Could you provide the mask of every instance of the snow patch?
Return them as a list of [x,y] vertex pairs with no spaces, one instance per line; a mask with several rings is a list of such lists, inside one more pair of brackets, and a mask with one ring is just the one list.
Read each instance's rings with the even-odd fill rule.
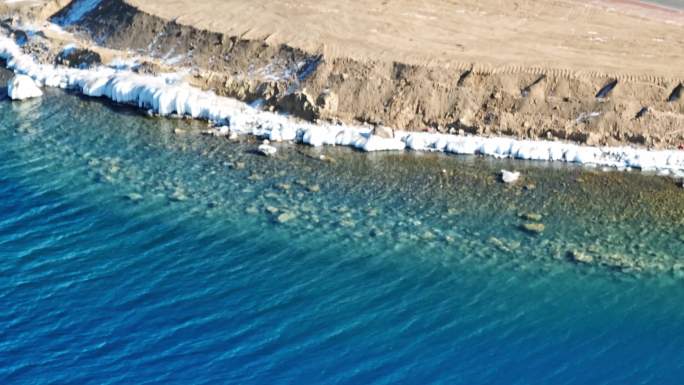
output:
[[33,79],[38,85],[75,90],[92,97],[105,97],[119,103],[126,103],[163,116],[176,115],[208,120],[221,127],[224,135],[227,131],[231,136],[249,134],[276,142],[289,141],[304,143],[314,146],[331,145],[349,146],[365,151],[394,151],[408,149],[418,151],[437,151],[458,154],[475,154],[506,158],[547,161],[561,161],[621,169],[637,168],[647,170],[667,171],[674,175],[684,175],[684,151],[671,150],[655,151],[626,147],[592,147],[560,142],[523,140],[501,137],[483,137],[395,131],[394,138],[383,138],[373,135],[371,127],[302,122],[286,116],[259,110],[239,101],[195,88],[182,81],[179,74],[154,76],[134,73],[122,66],[113,66],[124,70],[104,66],[88,69],[80,69],[38,64],[31,57],[23,52],[12,39],[0,35],[0,58],[6,59],[8,68]]

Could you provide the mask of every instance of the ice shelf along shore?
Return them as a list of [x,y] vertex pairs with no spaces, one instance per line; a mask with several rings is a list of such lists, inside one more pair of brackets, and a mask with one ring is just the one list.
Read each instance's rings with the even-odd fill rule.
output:
[[456,154],[477,154],[503,158],[507,157],[528,160],[560,161],[622,169],[634,168],[645,170],[654,170],[679,177],[684,177],[684,151],[670,150],[651,150],[628,147],[595,147],[552,141],[519,140],[503,137],[485,137],[396,131],[393,139],[373,135],[372,127],[303,122],[284,115],[259,110],[235,99],[218,96],[212,92],[204,91],[184,83],[179,76],[157,76],[137,74],[127,69],[116,69],[103,66],[91,69],[78,69],[37,63],[32,56],[25,54],[13,40],[0,35],[0,57],[6,60],[8,68],[16,73],[29,76],[41,87],[55,87],[74,90],[93,97],[106,97],[115,102],[130,104],[164,116],[173,114],[206,120],[215,123],[224,133],[253,135],[274,141],[294,141],[314,146],[329,145],[351,146],[364,151],[402,150],[407,149],[419,151],[439,151]]

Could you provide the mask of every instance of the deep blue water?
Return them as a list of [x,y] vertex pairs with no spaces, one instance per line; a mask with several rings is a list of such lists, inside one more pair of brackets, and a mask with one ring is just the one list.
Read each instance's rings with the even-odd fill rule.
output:
[[[254,142],[244,139],[238,143],[197,135],[202,123],[141,117],[133,111],[52,91],[43,99],[20,103],[0,102],[0,384],[645,384],[681,384],[684,377],[684,279],[674,270],[684,256],[683,198],[672,181],[655,176],[601,172],[563,166],[416,154],[362,154],[342,149],[321,149],[283,144],[275,160],[253,155]],[[566,260],[566,250],[579,247],[598,253],[618,252],[664,265],[636,273],[575,265]],[[502,167],[523,169],[535,186],[508,188],[495,181],[496,170]],[[521,209],[542,212],[547,229],[538,237],[519,230]],[[283,211],[298,217],[281,225],[275,220]],[[320,150],[337,160],[333,163],[316,160]]]

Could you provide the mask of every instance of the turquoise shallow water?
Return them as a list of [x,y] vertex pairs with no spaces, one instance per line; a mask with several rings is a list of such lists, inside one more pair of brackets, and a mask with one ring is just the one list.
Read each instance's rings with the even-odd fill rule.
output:
[[[240,383],[345,384],[444,383],[455,384],[680,384],[684,371],[684,195],[672,180],[646,174],[606,172],[570,166],[412,153],[364,154],[345,149],[280,145],[277,158],[267,159],[252,153],[257,144],[248,138],[235,143],[199,135],[204,123],[144,117],[128,109],[51,90],[43,99],[20,103],[0,102],[0,310],[0,384]],[[503,186],[495,178],[500,168],[522,169],[526,179],[516,187]],[[546,228],[539,236],[522,231],[523,213],[539,214]],[[596,258],[593,264],[579,266],[568,259],[573,249]]]

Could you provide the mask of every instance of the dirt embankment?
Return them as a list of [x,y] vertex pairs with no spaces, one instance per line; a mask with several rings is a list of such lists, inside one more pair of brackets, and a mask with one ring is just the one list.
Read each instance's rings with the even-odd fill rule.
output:
[[[664,59],[651,57],[661,52],[648,48],[623,59],[613,56],[625,54],[607,42],[608,54],[593,46],[593,39],[602,39],[600,32],[584,31],[580,42],[564,41],[565,46],[588,55],[585,61],[564,51],[557,64],[552,48],[556,40],[540,41],[539,47],[528,41],[496,44],[474,52],[464,45],[462,55],[420,62],[414,55],[407,55],[405,62],[381,46],[383,39],[378,40],[379,54],[373,56],[371,47],[362,55],[344,51],[358,36],[347,36],[350,43],[335,41],[326,46],[325,36],[318,34],[306,42],[279,31],[261,36],[251,28],[239,33],[216,26],[215,31],[199,29],[205,25],[192,19],[189,25],[149,13],[125,0],[105,0],[71,27],[100,45],[121,50],[133,50],[158,59],[162,64],[192,67],[192,82],[198,86],[247,101],[263,100],[266,108],[288,112],[309,120],[321,119],[348,122],[362,122],[410,130],[432,130],[451,133],[466,132],[484,135],[509,135],[525,138],[558,138],[596,145],[635,144],[658,148],[674,148],[684,143],[684,96],[679,53]],[[537,14],[530,13],[533,5],[523,1],[514,16],[521,20],[533,18],[532,26],[544,32],[539,23],[569,1],[550,0],[537,3],[550,7]],[[616,31],[635,17],[608,10],[605,14],[617,20]],[[627,39],[622,50],[639,50],[642,46]],[[644,30],[657,35],[658,23],[649,20]],[[527,51],[524,60],[514,61],[516,50]],[[509,64],[497,63],[496,49]],[[644,71],[649,59],[654,63],[654,71]],[[669,42],[675,47],[684,47],[684,41]],[[316,37],[320,38],[320,49],[313,48]],[[672,69],[661,60],[673,60]],[[592,60],[597,60],[597,70],[592,70]],[[663,23],[664,33],[673,25]],[[496,25],[491,25],[492,33],[498,34]],[[70,11],[69,5],[56,16]],[[298,25],[305,33],[309,25]],[[579,27],[570,22],[565,28]],[[263,24],[253,28],[267,30]],[[534,65],[536,53],[540,65]],[[293,3],[311,4],[310,0]],[[478,2],[462,1],[465,5]],[[570,35],[555,38],[569,39]],[[324,6],[327,0],[316,4]]]

